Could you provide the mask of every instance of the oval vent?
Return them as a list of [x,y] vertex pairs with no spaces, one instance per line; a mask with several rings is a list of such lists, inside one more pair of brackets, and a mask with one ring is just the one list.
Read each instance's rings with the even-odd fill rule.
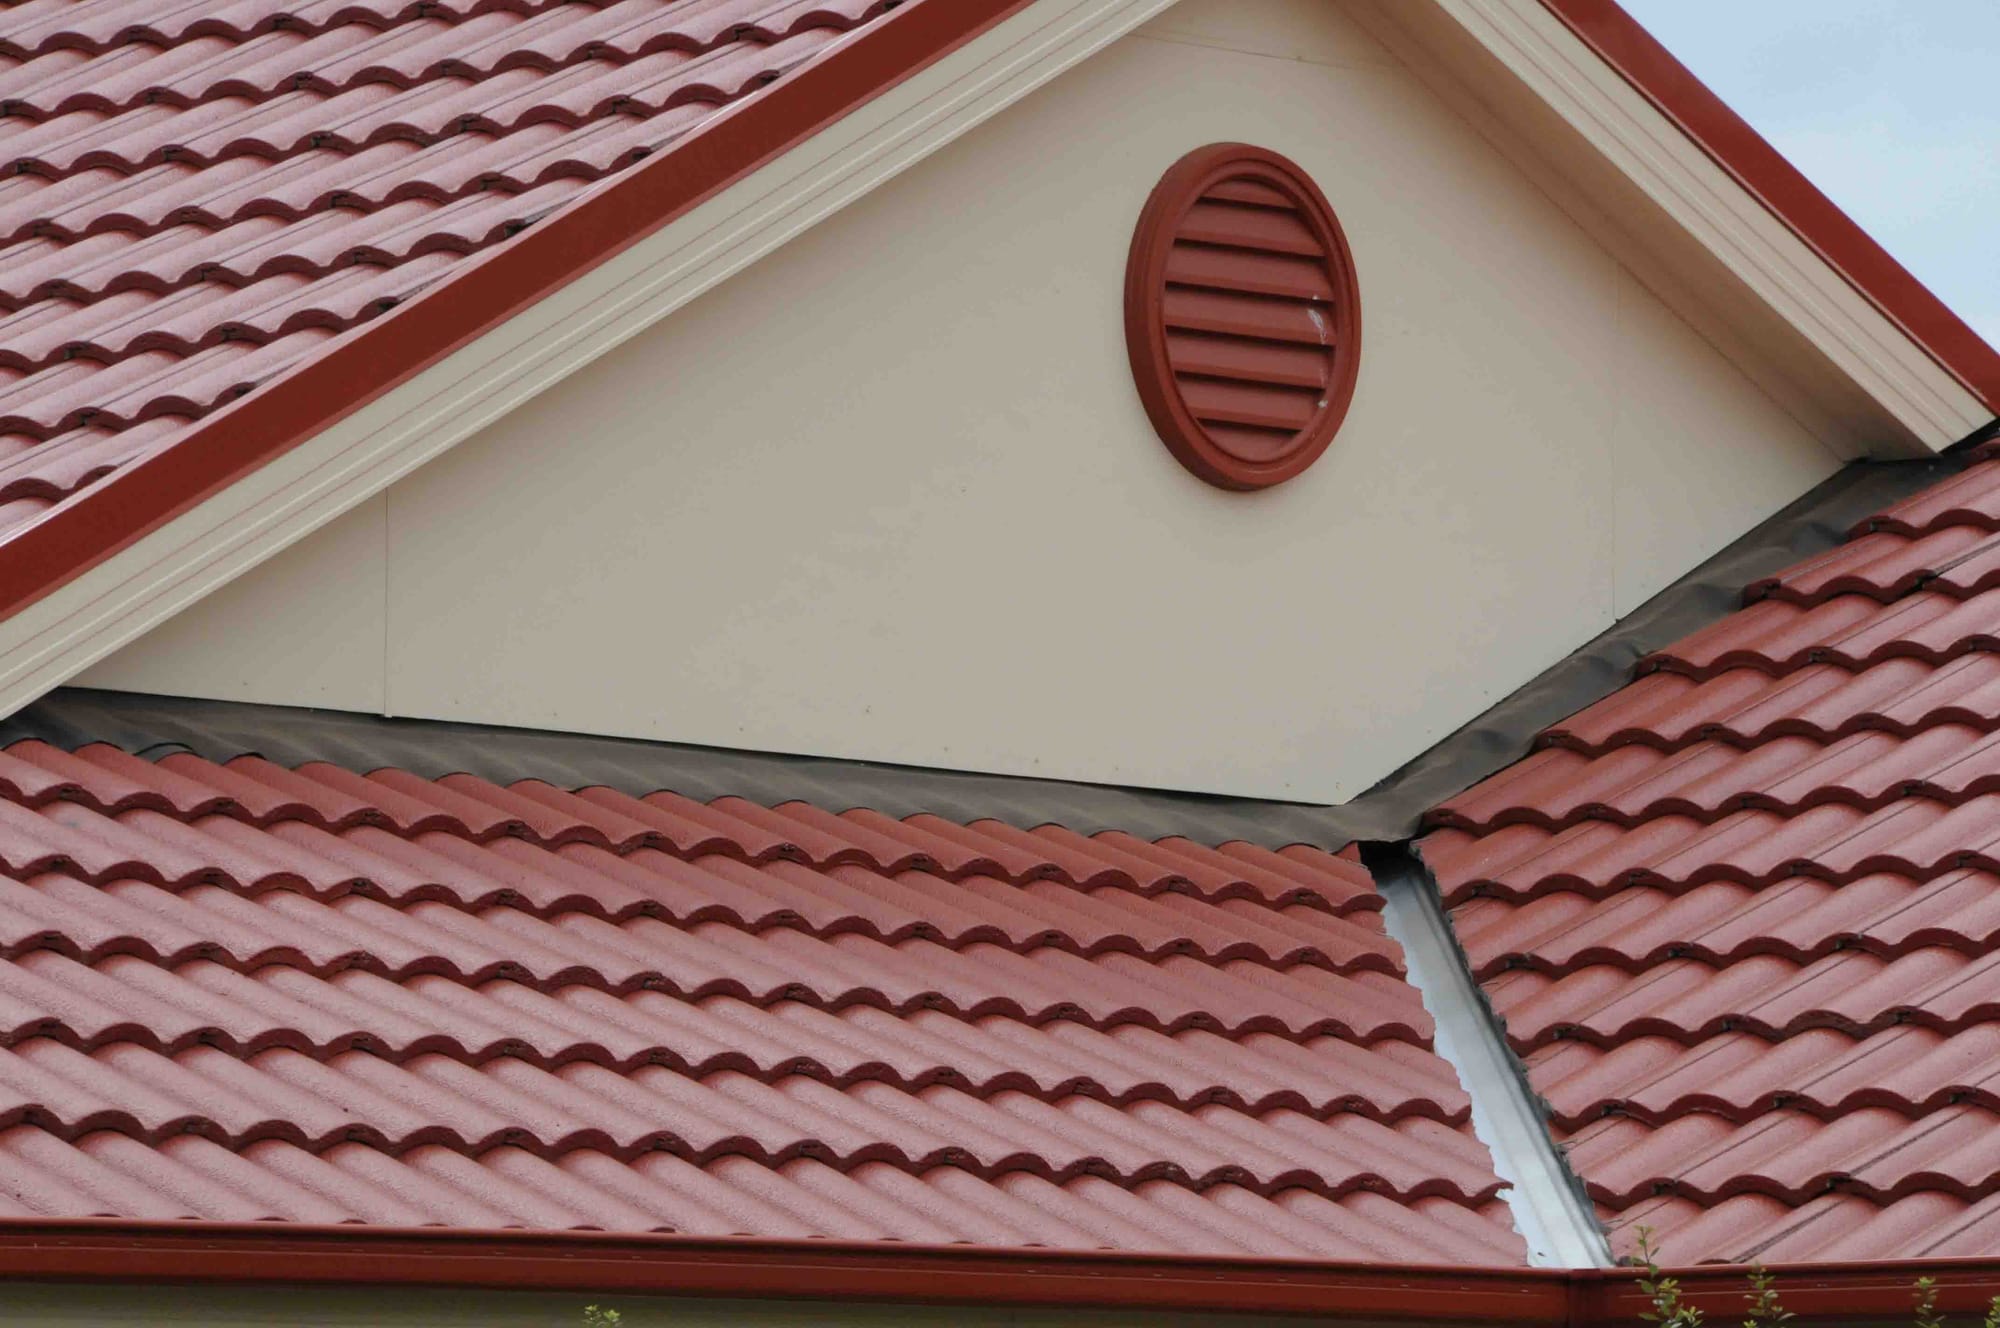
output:
[[1299,474],[1325,451],[1346,412],[1355,386],[1360,338],[1359,297],[1346,240],[1323,194],[1293,162],[1271,151],[1228,142],[1196,149],[1167,170],[1142,210],[1128,261],[1125,310],[1128,349],[1142,401],[1158,433],[1185,467],[1213,485],[1242,490],[1269,487]]

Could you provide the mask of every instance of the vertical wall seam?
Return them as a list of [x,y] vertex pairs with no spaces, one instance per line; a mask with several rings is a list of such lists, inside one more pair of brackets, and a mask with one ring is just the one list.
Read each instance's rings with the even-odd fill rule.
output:
[[392,675],[391,662],[391,603],[393,546],[391,520],[392,495],[396,487],[393,483],[380,493],[380,535],[382,555],[382,595],[380,615],[381,634],[379,707],[384,718],[395,715],[390,692]]
[[1474,1132],[1491,1154],[1496,1172],[1508,1187],[1501,1193],[1528,1248],[1531,1266],[1554,1268],[1600,1268],[1614,1266],[1608,1239],[1580,1182],[1570,1169],[1549,1128],[1546,1108],[1529,1084],[1525,1068],[1509,1046],[1447,919],[1431,876],[1408,843],[1363,845],[1363,859],[1384,899],[1384,926],[1403,949],[1407,971],[1434,1023],[1436,1052],[1451,1065],[1471,1100]]

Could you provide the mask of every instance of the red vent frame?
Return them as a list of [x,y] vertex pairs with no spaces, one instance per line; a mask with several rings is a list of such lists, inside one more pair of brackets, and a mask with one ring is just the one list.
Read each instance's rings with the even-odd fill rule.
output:
[[1145,409],[1160,437],[1186,469],[1213,485],[1236,490],[1268,488],[1300,473],[1324,452],[1348,411],[1358,374],[1361,332],[1360,297],[1347,240],[1325,196],[1296,164],[1276,152],[1241,143],[1217,143],[1191,151],[1166,171],[1142,209],[1128,257],[1125,298],[1126,338],[1134,376]]

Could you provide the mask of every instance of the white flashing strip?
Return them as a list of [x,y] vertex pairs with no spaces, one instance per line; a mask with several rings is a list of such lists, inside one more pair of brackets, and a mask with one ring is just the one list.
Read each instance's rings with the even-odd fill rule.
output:
[[1936,451],[1956,441],[1991,418],[1974,394],[1863,295],[1537,0],[1434,0],[1440,9],[1498,60],[1764,301],[1917,438]]
[[1471,1100],[1473,1131],[1490,1151],[1496,1172],[1509,1187],[1501,1193],[1528,1248],[1531,1266],[1557,1268],[1597,1268],[1614,1266],[1607,1241],[1598,1221],[1564,1165],[1510,1050],[1506,1047],[1467,968],[1427,875],[1411,861],[1402,870],[1376,871],[1386,929],[1404,951],[1409,981],[1416,987],[1435,1024],[1435,1049],[1453,1068]]
[[1170,0],[1039,0],[826,128],[664,227],[293,450],[275,459],[0,624],[0,714],[12,713],[86,667],[369,497],[935,151],[1174,3]]

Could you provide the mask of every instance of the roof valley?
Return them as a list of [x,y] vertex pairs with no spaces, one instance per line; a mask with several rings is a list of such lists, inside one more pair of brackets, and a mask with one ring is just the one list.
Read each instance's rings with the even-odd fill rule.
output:
[[1382,918],[1386,931],[1403,949],[1407,976],[1433,1020],[1435,1053],[1451,1067],[1470,1101],[1473,1132],[1491,1153],[1495,1172],[1510,1187],[1500,1191],[1526,1244],[1530,1266],[1572,1269],[1614,1266],[1606,1233],[1550,1129],[1547,1107],[1530,1087],[1525,1067],[1511,1049],[1441,905],[1435,882],[1410,843],[1364,845],[1363,857],[1383,899]]
[[1642,659],[1629,683],[1544,732],[1531,755],[1432,812],[1421,846],[1475,975],[1619,1250],[1645,1225],[1673,1264],[1990,1254],[2000,1223],[2000,1101],[1990,1081],[2000,1029],[2000,773],[1994,681],[2000,670],[2000,602],[1985,571],[2000,555],[2000,450],[1989,444],[1961,453],[1961,472],[1853,525],[1840,546],[1749,584],[1737,611]]

